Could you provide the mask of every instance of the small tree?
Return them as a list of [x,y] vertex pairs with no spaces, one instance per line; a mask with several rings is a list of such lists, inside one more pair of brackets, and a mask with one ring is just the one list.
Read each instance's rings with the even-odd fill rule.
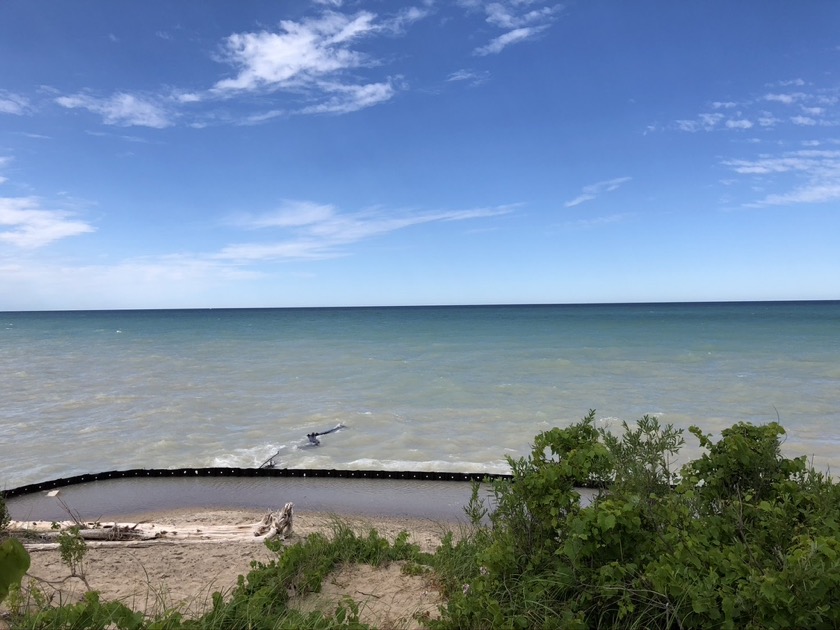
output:
[[59,535],[59,548],[62,561],[70,568],[72,576],[84,578],[84,560],[87,550],[87,546],[85,540],[81,537],[78,526],[74,526],[61,531]]

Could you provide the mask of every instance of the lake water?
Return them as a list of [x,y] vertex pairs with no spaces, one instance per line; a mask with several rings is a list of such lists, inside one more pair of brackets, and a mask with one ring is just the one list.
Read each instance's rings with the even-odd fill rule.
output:
[[[508,472],[505,456],[525,455],[536,432],[575,422],[594,407],[600,425],[615,427],[649,413],[685,429],[692,423],[711,433],[743,420],[758,423],[780,420],[788,432],[783,450],[790,455],[809,454],[818,468],[840,467],[840,302],[521,306],[39,312],[0,312],[0,487],[10,488],[54,478],[113,469],[259,465],[279,450],[279,467]],[[347,428],[322,437],[320,447],[309,446],[306,434],[341,424]],[[698,454],[696,440],[687,436],[686,457]]]

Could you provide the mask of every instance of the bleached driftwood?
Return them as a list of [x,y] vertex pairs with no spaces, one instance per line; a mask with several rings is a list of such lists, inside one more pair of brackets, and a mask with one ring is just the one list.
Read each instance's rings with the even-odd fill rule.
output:
[[265,540],[275,537],[285,538],[293,533],[293,503],[287,502],[281,511],[270,512],[264,516],[254,529],[254,536],[265,536]]
[[[88,541],[91,547],[135,546],[152,544],[233,542],[259,541],[279,537],[283,539],[293,533],[293,503],[287,503],[282,510],[267,513],[259,523],[234,525],[188,524],[163,526],[152,523],[120,523],[106,524],[83,521],[79,530],[79,536]],[[12,521],[9,525],[9,531],[20,533],[25,547],[32,551],[58,548],[57,540],[62,530],[78,526],[74,521],[66,521],[58,523],[40,521]]]

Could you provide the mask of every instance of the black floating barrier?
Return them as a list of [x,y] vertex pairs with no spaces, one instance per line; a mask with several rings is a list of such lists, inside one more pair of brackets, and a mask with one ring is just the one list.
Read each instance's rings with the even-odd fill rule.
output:
[[112,479],[124,479],[142,477],[194,477],[198,476],[213,477],[223,476],[234,477],[254,477],[323,478],[328,477],[343,478],[452,481],[461,482],[484,481],[500,479],[511,479],[512,475],[480,473],[368,470],[302,469],[247,468],[214,468],[146,469],[135,469],[87,474],[30,484],[7,490],[0,490],[0,497],[11,498],[68,486]]

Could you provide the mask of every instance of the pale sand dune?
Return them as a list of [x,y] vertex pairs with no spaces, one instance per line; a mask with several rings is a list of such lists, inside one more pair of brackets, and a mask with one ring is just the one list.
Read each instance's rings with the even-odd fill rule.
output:
[[[268,562],[274,557],[259,538],[254,537],[252,527],[264,514],[256,512],[218,511],[186,511],[135,515],[131,518],[119,518],[122,523],[143,522],[180,538],[135,542],[89,542],[84,571],[88,585],[101,593],[102,600],[120,600],[133,609],[153,615],[165,609],[177,608],[187,616],[197,615],[210,608],[212,592],[228,593],[236,584],[238,576],[247,574],[252,561]],[[331,611],[344,595],[360,603],[362,621],[389,628],[416,628],[415,615],[435,615],[441,601],[439,594],[426,578],[401,574],[399,562],[377,569],[362,566],[342,568],[328,579],[319,595],[292,599],[300,609]],[[87,589],[79,578],[68,578],[69,569],[61,560],[55,545],[30,544],[32,563],[26,583],[38,581],[55,602],[78,600]],[[342,517],[342,521],[363,534],[372,527],[391,541],[402,530],[409,532],[410,540],[426,551],[435,551],[447,529],[458,531],[458,524],[412,519]],[[327,514],[295,513],[293,542],[314,532],[331,533],[335,517]]]

